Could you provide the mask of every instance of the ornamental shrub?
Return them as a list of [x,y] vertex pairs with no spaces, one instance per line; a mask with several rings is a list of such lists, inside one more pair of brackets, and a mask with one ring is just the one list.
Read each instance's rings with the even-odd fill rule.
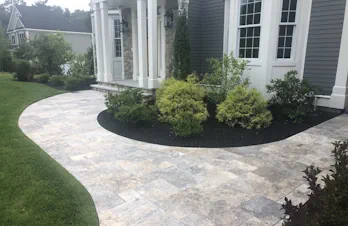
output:
[[284,77],[284,79],[277,79],[271,81],[271,85],[267,85],[267,89],[268,93],[274,94],[270,101],[270,103],[275,112],[295,122],[302,122],[304,117],[306,116],[314,110],[313,103],[315,98],[314,93],[314,88],[310,86],[308,82],[297,77],[298,73],[297,71],[289,71]]
[[25,60],[17,60],[15,63],[15,72],[13,76],[16,80],[21,81],[28,81],[32,79],[32,68],[30,62],[29,62]]
[[335,160],[335,164],[332,166],[331,175],[328,175],[322,178],[323,186],[319,185],[319,180],[318,175],[322,172],[319,168],[312,166],[309,167],[304,171],[305,175],[304,177],[308,183],[310,192],[309,195],[309,199],[306,204],[301,203],[298,205],[293,205],[292,201],[286,198],[283,207],[285,209],[284,226],[348,226],[348,160],[348,141],[343,142],[335,142],[334,145],[333,156]]
[[201,123],[207,119],[208,115],[207,107],[204,102],[205,92],[204,88],[195,83],[197,80],[194,75],[189,77],[187,82],[173,79],[169,79],[165,81],[161,88],[157,90],[156,96],[157,98],[156,103],[160,113],[160,120],[170,124],[173,126],[173,130],[176,135],[185,137],[202,132],[203,128]]
[[67,90],[72,91],[76,91],[81,89],[81,88],[84,84],[84,80],[80,78],[76,77],[69,76],[65,79],[64,84],[64,88]]
[[215,104],[219,104],[224,101],[228,93],[232,90],[237,86],[241,85],[247,87],[251,84],[249,78],[244,75],[244,73],[247,69],[248,61],[240,59],[235,58],[232,53],[229,55],[224,55],[223,59],[221,60],[214,58],[209,59],[208,61],[210,65],[210,71],[203,76],[202,84],[206,87],[208,93],[207,96],[209,102]]
[[116,94],[109,93],[106,97],[105,103],[107,107],[107,112],[114,114],[114,117],[118,120],[127,123],[134,123],[136,124],[142,122],[146,122],[151,121],[155,119],[157,114],[156,108],[154,106],[144,102],[143,98],[142,91],[138,89],[127,89],[123,91]]
[[217,116],[218,121],[226,123],[229,127],[235,127],[237,124],[243,128],[251,129],[255,128],[257,129],[264,128],[270,126],[272,120],[272,116],[271,112],[267,108],[267,103],[262,96],[256,89],[252,89],[248,90],[242,86],[238,86],[229,93],[225,101],[218,106],[217,112]]
[[50,81],[50,83],[54,86],[62,86],[64,85],[64,81],[65,77],[63,76],[62,76],[55,75],[51,77],[49,81]]
[[44,74],[36,75],[34,76],[34,80],[40,83],[48,83],[50,77],[49,74],[45,73]]

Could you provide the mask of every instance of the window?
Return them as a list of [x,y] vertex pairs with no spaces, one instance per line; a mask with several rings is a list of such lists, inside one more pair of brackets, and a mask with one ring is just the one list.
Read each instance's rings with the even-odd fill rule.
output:
[[239,58],[258,58],[259,56],[260,39],[261,29],[261,8],[262,4],[261,0],[241,0],[240,14],[239,31]]
[[279,29],[279,36],[278,43],[277,58],[280,59],[290,59],[292,54],[293,39],[295,27],[296,27],[296,16],[297,4],[297,0],[283,0],[282,12],[281,17],[281,21]]
[[11,43],[12,45],[16,45],[16,36],[15,35],[11,35]]
[[114,57],[122,57],[122,50],[121,33],[121,26],[120,21],[119,19],[115,19],[114,22]]
[[18,35],[19,41],[19,45],[24,42],[26,38],[25,39],[25,34],[23,33],[19,33]]

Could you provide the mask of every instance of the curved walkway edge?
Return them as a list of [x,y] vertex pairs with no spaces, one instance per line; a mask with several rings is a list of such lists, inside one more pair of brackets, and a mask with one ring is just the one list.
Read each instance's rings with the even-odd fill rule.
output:
[[328,173],[333,160],[331,159],[332,141],[348,139],[348,115],[343,115],[282,141],[264,145],[238,148],[210,149],[169,147],[144,143],[121,137],[102,128],[97,121],[98,114],[105,109],[103,94],[93,91],[83,91],[55,96],[38,102],[28,107],[22,114],[19,120],[19,125],[23,132],[80,181],[87,189],[95,202],[101,226],[127,225],[170,226],[224,225],[228,226],[281,225],[280,219],[283,215],[281,205],[285,197],[290,197],[295,203],[307,201],[307,185],[303,179],[303,171],[307,165],[315,164],[323,169],[323,174]]

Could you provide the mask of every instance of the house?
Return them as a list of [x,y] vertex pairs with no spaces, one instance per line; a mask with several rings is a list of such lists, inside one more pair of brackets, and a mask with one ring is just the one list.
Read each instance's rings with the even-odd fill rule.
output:
[[34,39],[37,35],[46,35],[54,33],[61,32],[66,40],[72,47],[74,53],[82,54],[86,53],[87,49],[92,46],[92,35],[90,30],[87,25],[79,21],[71,21],[68,19],[45,10],[40,10],[40,8],[36,7],[21,5],[15,6],[14,4],[12,11],[7,31],[12,47],[15,48],[19,46],[23,41]]
[[91,0],[92,10],[93,30],[97,60],[97,79],[99,83],[93,87],[98,90],[110,90],[117,85],[133,86],[148,89],[154,89],[159,87],[160,83],[170,75],[175,27],[169,22],[181,11],[186,8],[189,26],[191,43],[191,55],[193,69],[199,73],[205,73],[208,69],[206,59],[213,57],[220,58],[225,54],[233,52],[236,57],[247,59],[249,63],[247,74],[250,78],[253,86],[267,96],[265,87],[272,79],[281,78],[290,70],[297,70],[302,78],[306,79],[319,90],[316,103],[321,106],[338,109],[343,109],[348,106],[348,7],[347,0],[308,0],[304,1],[296,0]]

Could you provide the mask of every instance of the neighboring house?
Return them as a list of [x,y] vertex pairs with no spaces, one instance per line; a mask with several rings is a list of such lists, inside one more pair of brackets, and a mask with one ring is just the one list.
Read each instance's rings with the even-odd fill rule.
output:
[[7,31],[12,47],[15,48],[25,41],[34,39],[38,35],[46,35],[59,32],[62,33],[65,39],[72,47],[74,53],[85,54],[88,48],[92,46],[92,35],[90,30],[87,25],[80,21],[71,21],[70,19],[58,16],[45,10],[41,10],[37,7],[18,5],[20,6],[13,6],[11,15]]
[[97,61],[97,77],[99,84],[93,87],[98,90],[112,90],[116,84],[152,89],[159,87],[161,81],[170,75],[172,70],[172,57],[175,26],[167,26],[172,14],[176,15],[186,7],[188,11],[188,16],[191,44],[191,55],[193,69],[199,73],[205,73],[208,69],[207,59],[213,57],[220,58],[225,54],[233,53],[238,57],[249,60],[249,69],[246,73],[250,78],[253,86],[266,95],[266,86],[272,79],[281,78],[290,70],[297,70],[302,78],[306,79],[320,91],[317,100],[318,105],[338,109],[344,109],[348,104],[348,7],[347,0],[189,0],[91,0],[93,11],[92,17]]

